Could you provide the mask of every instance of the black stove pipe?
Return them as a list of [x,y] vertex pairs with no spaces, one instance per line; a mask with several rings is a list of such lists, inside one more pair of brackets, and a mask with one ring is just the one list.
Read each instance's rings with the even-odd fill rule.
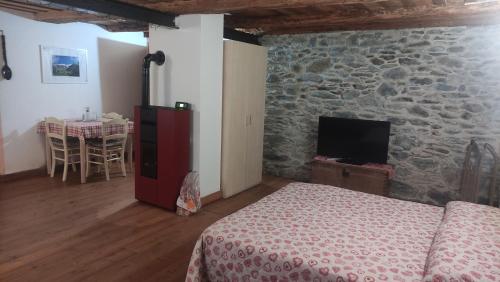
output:
[[149,107],[150,105],[150,62],[154,62],[158,65],[163,65],[165,61],[165,54],[161,51],[157,51],[156,53],[152,54],[148,54],[144,57],[143,66],[142,79],[143,77],[142,86],[142,107]]

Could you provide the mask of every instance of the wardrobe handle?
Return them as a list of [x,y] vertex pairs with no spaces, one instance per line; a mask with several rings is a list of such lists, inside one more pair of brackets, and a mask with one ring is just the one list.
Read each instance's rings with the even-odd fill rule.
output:
[[249,115],[249,125],[252,125],[252,115]]

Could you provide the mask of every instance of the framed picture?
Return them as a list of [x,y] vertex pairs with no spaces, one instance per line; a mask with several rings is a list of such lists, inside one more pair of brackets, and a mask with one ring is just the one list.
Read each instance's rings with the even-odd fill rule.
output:
[[72,49],[60,48],[44,46],[40,46],[41,56],[42,80],[43,83],[87,83],[87,51],[83,49]]

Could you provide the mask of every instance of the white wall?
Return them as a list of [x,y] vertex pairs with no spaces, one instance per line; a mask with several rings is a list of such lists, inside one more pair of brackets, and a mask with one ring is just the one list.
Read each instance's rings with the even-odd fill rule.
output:
[[151,104],[161,106],[173,106],[176,101],[182,101],[191,103],[193,108],[192,143],[192,169],[199,172],[201,195],[205,196],[220,190],[221,133],[223,56],[223,15],[188,15],[177,17],[176,22],[180,29],[173,30],[162,27],[150,26],[150,52],[161,50],[165,52],[167,62],[162,66],[151,65]]
[[222,104],[223,82],[223,16],[213,15],[202,15],[200,54],[200,110],[200,182],[207,195],[220,190],[222,131]]
[[143,45],[136,45],[110,39],[102,38],[97,38],[99,55],[98,55],[101,86],[101,92],[102,112],[106,113],[111,112],[119,113],[130,119],[134,117],[134,111],[133,106],[141,104],[142,82],[142,69],[143,59],[147,52],[147,48]]
[[[0,130],[1,134],[0,147],[3,142],[3,153],[0,149],[0,173],[11,173],[38,168],[44,165],[45,161],[42,138],[36,133],[36,124],[46,116],[54,116],[62,118],[80,118],[84,107],[89,105],[92,111],[101,112],[104,100],[110,106],[110,101],[122,105],[116,110],[123,111],[133,105],[121,107],[126,104],[136,103],[140,95],[140,64],[135,66],[144,54],[147,42],[142,33],[110,33],[94,25],[78,23],[66,24],[52,24],[33,21],[0,11],[0,27],[6,34],[8,62],[13,71],[13,78],[9,81],[0,79]],[[88,84],[41,84],[41,73],[39,45],[84,49],[88,50]],[[113,48],[98,48],[101,39],[112,40],[120,51],[113,54],[113,67],[107,66],[105,73],[101,73],[99,58],[102,52],[114,52]],[[118,54],[122,54],[122,59],[117,59]]]

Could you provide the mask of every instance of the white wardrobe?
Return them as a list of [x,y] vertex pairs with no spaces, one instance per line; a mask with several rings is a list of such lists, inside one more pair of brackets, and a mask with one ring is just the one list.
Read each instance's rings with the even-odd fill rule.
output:
[[264,120],[265,90],[267,66],[267,48],[255,45],[228,40],[224,42],[224,70],[223,93],[222,140],[222,156],[221,185],[223,197],[226,198],[245,190],[260,183],[262,178]]

